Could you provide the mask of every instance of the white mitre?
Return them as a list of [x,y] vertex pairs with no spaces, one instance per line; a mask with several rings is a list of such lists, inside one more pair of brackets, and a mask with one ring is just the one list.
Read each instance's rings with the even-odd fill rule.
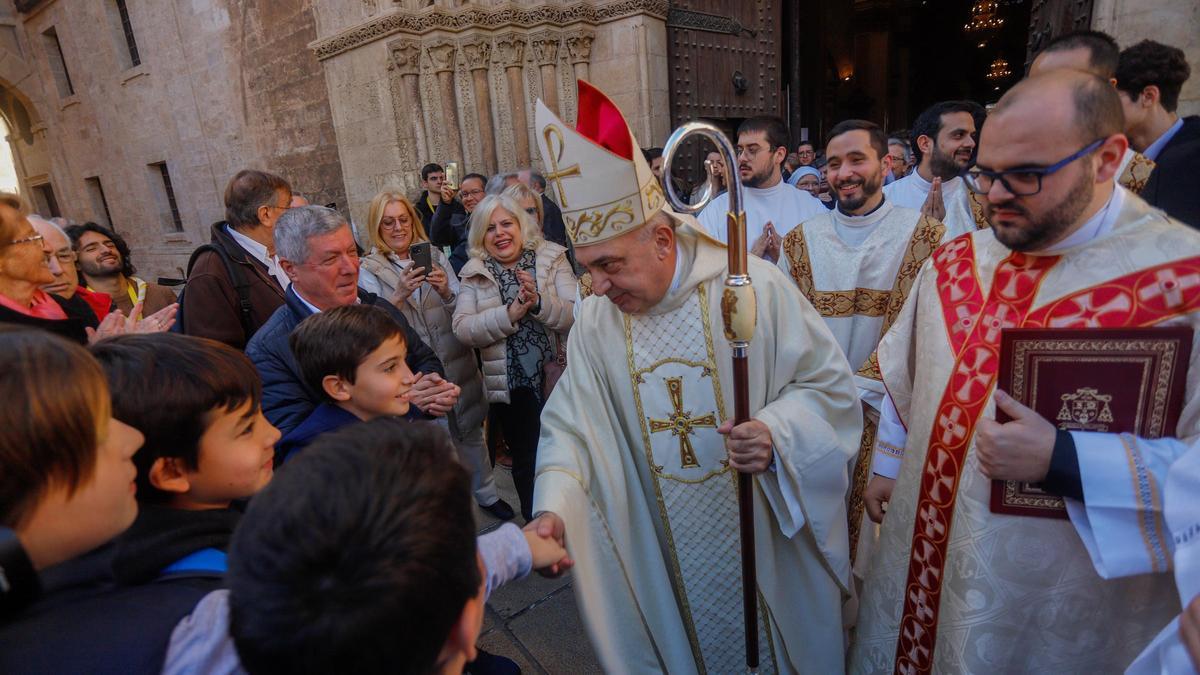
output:
[[538,99],[536,106],[537,139],[544,164],[548,190],[552,190],[558,198],[567,232],[576,248],[609,240],[638,228],[660,210],[701,232],[705,231],[691,217],[676,213],[667,206],[663,190],[646,161],[620,110],[604,93],[585,81],[578,80],[579,117],[575,130],[566,124]]

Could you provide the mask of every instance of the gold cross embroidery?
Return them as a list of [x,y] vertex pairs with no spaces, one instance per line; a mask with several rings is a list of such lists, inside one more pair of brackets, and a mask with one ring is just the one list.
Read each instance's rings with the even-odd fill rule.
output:
[[[577,177],[581,176],[580,168],[578,164],[560,169],[558,163],[562,156],[565,147],[565,143],[561,129],[551,124],[544,129],[543,134],[550,155],[547,159],[550,164],[552,170],[544,175],[547,181],[553,183],[558,193],[560,204],[564,209],[568,207],[567,200],[562,185],[562,179],[568,177]],[[557,145],[552,141],[552,137],[557,138]]]
[[714,428],[717,426],[714,412],[695,418],[691,417],[691,412],[683,409],[683,385],[682,378],[675,377],[665,381],[674,411],[668,420],[649,419],[650,429],[653,433],[669,431],[680,439],[681,468],[696,468],[700,466],[690,439],[695,428],[702,427]]

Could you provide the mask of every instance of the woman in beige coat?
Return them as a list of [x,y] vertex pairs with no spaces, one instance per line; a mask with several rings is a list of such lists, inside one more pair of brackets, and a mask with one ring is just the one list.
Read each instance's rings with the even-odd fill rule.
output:
[[544,373],[546,365],[556,360],[572,324],[576,281],[562,246],[543,240],[533,219],[508,195],[495,195],[485,198],[472,213],[468,240],[470,259],[462,269],[460,292],[453,320],[454,333],[462,343],[480,349],[488,400],[513,458],[513,477],[525,519],[530,520],[541,410],[544,403]]
[[433,270],[413,267],[410,252],[412,244],[429,240],[413,205],[399,191],[385,191],[376,195],[370,205],[367,223],[374,251],[361,259],[359,285],[364,289],[389,299],[442,361],[447,379],[461,387],[460,399],[448,416],[437,421],[446,426],[462,458],[471,468],[475,498],[481,508],[502,520],[512,519],[515,515],[510,505],[499,497],[486,456],[482,425],[487,409],[482,381],[474,353],[455,337],[451,325],[459,289],[459,282],[446,257],[436,248],[432,249]]

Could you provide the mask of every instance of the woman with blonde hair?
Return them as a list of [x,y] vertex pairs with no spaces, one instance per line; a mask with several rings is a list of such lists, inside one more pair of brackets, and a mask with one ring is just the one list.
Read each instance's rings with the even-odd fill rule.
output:
[[409,323],[443,363],[446,379],[460,386],[461,392],[458,402],[447,417],[439,419],[439,423],[445,424],[460,454],[472,470],[475,499],[481,508],[504,521],[515,515],[511,507],[498,496],[490,466],[484,459],[486,454],[482,426],[487,409],[482,380],[473,352],[455,337],[451,325],[458,294],[459,282],[447,259],[438,247],[431,247],[432,270],[413,265],[410,251],[413,244],[430,241],[415,208],[403,194],[395,190],[386,190],[376,195],[370,204],[367,223],[373,251],[361,259],[359,285],[366,290],[387,298],[402,312]]
[[544,228],[545,214],[541,197],[524,183],[516,183],[506,188],[501,194],[513,198],[526,214],[535,220],[539,230],[544,235]]
[[472,212],[468,240],[470,259],[462,269],[460,293],[453,319],[453,331],[460,341],[481,351],[488,399],[513,460],[513,477],[525,519],[530,520],[541,409],[545,402],[546,368],[558,363],[571,325],[577,284],[563,246],[544,240],[534,219],[509,195],[488,195]]

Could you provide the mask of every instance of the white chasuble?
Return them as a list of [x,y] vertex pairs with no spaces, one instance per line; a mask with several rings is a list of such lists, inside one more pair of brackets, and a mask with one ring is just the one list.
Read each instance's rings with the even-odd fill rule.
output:
[[[850,217],[835,209],[802,223],[783,239],[780,265],[822,317],[856,372],[855,380],[864,403],[864,432],[852,471],[852,487],[848,501],[848,511],[851,553],[857,567],[868,554],[877,527],[865,521],[862,494],[869,479],[878,414],[884,391],[874,353],[880,339],[898,315],[922,265],[947,234],[945,226],[913,209],[899,207],[886,199],[874,212],[863,216]],[[864,526],[870,536],[860,539]]]
[[[981,473],[974,446],[974,427],[981,417],[995,418],[994,394],[1000,331],[1013,327],[1087,328],[1184,324],[1200,330],[1200,234],[1132,196],[1114,194],[1112,228],[1086,242],[1043,255],[1016,254],[999,243],[988,229],[939,247],[924,266],[899,317],[879,346],[878,359],[889,397],[908,432],[903,457],[876,549],[867,568],[849,671],[855,673],[903,672],[920,673],[1105,673],[1121,671],[1180,609],[1171,578],[1162,574],[1106,581],[1097,574],[1070,521],[991,513],[991,481]],[[1200,350],[1192,346],[1186,397],[1176,436],[1188,440],[1200,433]]]
[[[735,472],[728,467],[723,438],[715,430],[734,414],[730,350],[721,333],[720,299],[726,267],[726,249],[687,226],[678,227],[678,284],[650,312],[625,316],[605,296],[585,299],[568,344],[568,366],[543,412],[534,510],[556,512],[565,521],[567,547],[576,562],[574,585],[587,631],[606,671],[617,673],[727,673],[744,671],[743,621]],[[758,325],[749,352],[751,413],[770,430],[774,444],[774,466],[753,478],[760,621],[759,643],[763,672],[841,672],[845,665],[841,608],[849,577],[844,497],[848,482],[847,467],[861,432],[860,410],[848,365],[821,320],[775,267],[755,258],[749,265],[758,299]]]

